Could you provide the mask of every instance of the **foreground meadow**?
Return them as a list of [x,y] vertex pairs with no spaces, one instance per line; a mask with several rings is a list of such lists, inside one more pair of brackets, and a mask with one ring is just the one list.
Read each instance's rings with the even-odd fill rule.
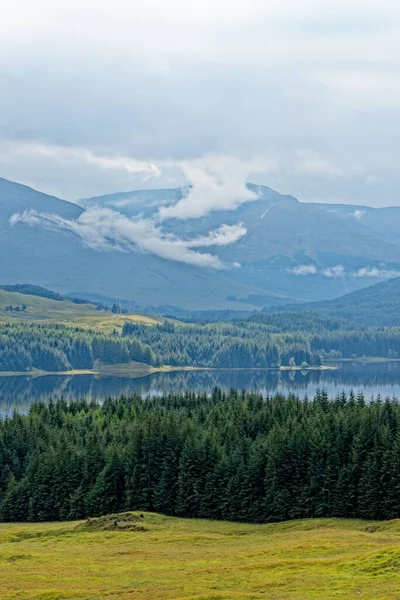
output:
[[355,599],[393,600],[400,597],[400,523],[396,521],[382,523],[338,520],[305,520],[281,524],[253,525],[171,518],[147,513],[139,517],[143,531],[113,531],[91,530],[73,523],[0,524],[0,599],[5,600],[13,599],[46,600],[155,599],[205,600],[294,599]]

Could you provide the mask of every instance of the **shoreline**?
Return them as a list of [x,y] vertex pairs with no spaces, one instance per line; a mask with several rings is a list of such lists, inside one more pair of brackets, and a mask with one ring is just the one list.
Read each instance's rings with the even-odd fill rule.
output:
[[23,377],[36,378],[50,376],[73,376],[90,375],[100,377],[106,377],[135,378],[146,377],[152,374],[157,373],[204,371],[263,371],[267,372],[294,371],[330,371],[337,370],[338,366],[329,365],[304,367],[298,366],[292,367],[288,366],[274,367],[237,367],[233,368],[225,367],[210,367],[172,366],[166,365],[161,367],[122,365],[104,365],[93,369],[75,369],[67,371],[53,371],[53,372],[36,369],[31,371],[16,372],[10,371],[0,371],[0,378],[11,377]]
[[352,358],[339,358],[325,359],[327,363],[351,363],[364,364],[362,365],[369,364],[387,363],[394,362],[400,362],[400,358],[396,358],[367,356]]

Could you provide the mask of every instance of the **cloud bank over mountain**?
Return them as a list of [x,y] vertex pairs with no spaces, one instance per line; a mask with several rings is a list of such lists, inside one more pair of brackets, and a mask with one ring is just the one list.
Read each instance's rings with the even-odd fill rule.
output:
[[56,214],[38,212],[33,209],[12,215],[9,225],[14,226],[21,223],[44,228],[54,231],[63,230],[74,234],[83,245],[102,252],[113,251],[127,252],[137,250],[150,253],[163,258],[196,266],[220,269],[230,267],[213,254],[201,252],[193,249],[214,246],[225,246],[236,242],[246,234],[246,228],[240,224],[231,226],[223,225],[204,236],[185,240],[168,233],[163,232],[152,220],[140,218],[130,218],[109,209],[95,207],[84,212],[75,220],[66,219]]
[[[400,49],[400,7],[394,0],[382,0],[379,5],[358,0],[327,0],[319,4],[308,0],[191,1],[173,0],[167,3],[156,0],[138,3],[121,0],[99,3],[92,0],[20,1],[4,5],[0,25],[0,75],[3,89],[0,98],[0,173],[5,177],[69,199],[148,187],[176,187],[197,176],[198,161],[211,156],[247,163],[251,171],[240,169],[241,178],[263,183],[307,201],[341,202],[379,206],[399,204],[398,140],[400,135],[400,87],[398,80]],[[206,200],[197,201],[197,190],[169,216],[200,214]],[[211,178],[203,182],[209,191],[207,202],[222,202],[223,193],[213,196],[216,187]],[[237,199],[236,187],[228,196]]]

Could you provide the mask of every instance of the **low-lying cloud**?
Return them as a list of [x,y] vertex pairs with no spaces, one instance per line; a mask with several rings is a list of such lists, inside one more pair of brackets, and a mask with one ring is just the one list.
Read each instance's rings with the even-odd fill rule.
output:
[[228,245],[235,242],[246,234],[246,228],[241,224],[229,226],[224,224],[216,230],[210,231],[208,235],[188,240],[184,240],[164,232],[151,220],[140,218],[129,218],[108,208],[94,208],[84,211],[77,220],[68,220],[54,214],[46,213],[39,213],[34,210],[28,210],[12,216],[9,223],[13,226],[19,222],[52,230],[61,230],[69,232],[77,236],[84,245],[98,251],[118,251],[122,252],[139,250],[153,254],[166,259],[202,267],[209,267],[218,269],[226,267],[218,257],[212,254],[193,250],[193,248]]
[[179,165],[191,187],[188,187],[187,194],[175,204],[167,207],[159,207],[159,220],[165,220],[170,218],[181,219],[193,219],[202,217],[214,211],[225,210],[234,210],[246,202],[258,200],[260,196],[247,188],[246,181],[252,172],[268,168],[267,160],[257,159],[244,161],[228,156],[208,156],[191,161],[182,161]]
[[322,271],[322,275],[329,278],[343,278],[345,275],[345,270],[343,266],[341,265],[336,265],[336,266],[323,269]]
[[349,217],[353,218],[360,221],[364,216],[367,213],[365,212],[367,211],[358,209],[353,212],[347,213],[346,216]]
[[400,277],[400,270],[392,269],[380,269],[376,267],[365,266],[355,271],[347,271],[343,265],[336,265],[332,267],[318,268],[313,264],[304,264],[295,267],[286,269],[287,272],[297,276],[305,276],[320,275],[329,278],[342,278],[346,277],[365,278],[388,279],[396,277]]
[[298,276],[314,275],[317,274],[317,269],[315,265],[309,264],[310,265],[305,264],[304,265],[300,265],[292,268],[287,269],[287,272],[291,273]]
[[399,277],[400,275],[400,270],[392,269],[379,269],[376,267],[367,267],[369,266],[361,268],[353,274],[354,277],[369,278],[382,278],[386,279],[390,278]]
[[244,236],[247,232],[247,230],[243,223],[239,223],[234,225],[229,225],[223,224],[218,228],[209,232],[207,236],[201,236],[192,240],[184,241],[183,240],[179,242],[189,248],[194,248],[214,246],[225,246],[234,243]]
[[333,267],[318,269],[316,265],[312,264],[305,264],[294,267],[286,269],[286,271],[297,276],[304,276],[321,275],[325,277],[332,278],[340,278],[344,277],[345,273],[344,267],[341,265],[337,265]]

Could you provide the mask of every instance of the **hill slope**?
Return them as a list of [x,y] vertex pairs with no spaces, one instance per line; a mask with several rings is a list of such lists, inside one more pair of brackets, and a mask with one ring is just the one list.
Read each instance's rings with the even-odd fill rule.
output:
[[341,319],[367,327],[400,325],[400,276],[345,295],[329,301],[300,304],[292,304],[276,309],[267,306],[264,312],[304,312],[317,313],[322,316]]
[[[250,525],[201,520],[175,519],[149,513],[137,514],[144,531],[104,531],[74,524],[45,523],[37,524],[0,524],[0,594],[2,599],[26,598],[37,600],[46,598],[105,599],[129,600],[140,597],[144,600],[181,600],[185,599],[222,600],[240,600],[262,598],[270,600],[346,599],[375,600],[392,600],[398,597],[400,558],[400,526],[398,521],[383,523],[321,519],[266,525]],[[113,515],[112,522],[118,521],[118,515]]]
[[[330,298],[371,284],[371,269],[375,269],[377,276],[385,277],[385,271],[400,271],[400,237],[396,225],[400,220],[400,207],[378,209],[341,205],[328,205],[300,202],[292,196],[280,194],[266,186],[248,184],[248,188],[256,194],[257,200],[245,203],[235,210],[215,211],[203,218],[183,220],[170,219],[163,224],[170,233],[186,237],[203,235],[225,223],[231,226],[241,221],[247,230],[247,235],[234,244],[211,250],[227,262],[239,262],[242,268],[228,272],[224,275],[239,282],[305,300]],[[167,190],[146,190],[97,197],[83,201],[83,206],[100,206],[116,210],[130,217],[140,214],[150,217],[155,215],[159,206],[173,204],[189,192],[189,187]],[[304,266],[311,268],[308,273],[303,271]],[[363,275],[362,269],[367,269],[368,273]],[[334,270],[339,265],[343,268]]]
[[[55,324],[55,323],[100,331],[104,333],[112,333],[114,329],[122,330],[123,324],[128,321],[152,325],[162,322],[159,318],[136,314],[114,314],[110,312],[100,311],[92,304],[77,304],[69,300],[58,300],[6,291],[0,287],[0,322],[28,322],[46,324]],[[5,309],[9,306],[14,308],[13,312]],[[24,305],[26,309],[21,310]]]
[[83,246],[71,231],[46,229],[19,222],[12,227],[9,220],[13,214],[32,209],[40,212],[53,213],[68,219],[77,219],[84,209],[73,204],[40,193],[15,183],[0,178],[0,255],[7,258],[0,263],[0,281],[4,284],[18,284],[22,282],[47,287],[65,295],[72,291],[79,293],[95,293],[114,298],[127,298],[142,306],[154,305],[177,306],[189,309],[201,308],[212,309],[253,309],[257,305],[247,297],[261,295],[267,304],[269,295],[279,298],[279,294],[269,293],[259,288],[228,279],[221,273],[163,259],[153,255],[141,253],[101,252]]
[[[220,270],[201,268],[138,251],[126,252],[102,252],[83,246],[71,226],[68,231],[64,229],[33,227],[25,222],[9,223],[12,215],[29,210],[55,214],[72,222],[81,216],[84,208],[41,193],[0,178],[0,253],[7,258],[0,263],[0,282],[12,284],[24,282],[50,288],[62,294],[87,295],[94,294],[133,301],[140,307],[160,307],[169,312],[175,307],[190,310],[251,310],[268,305],[283,304],[293,301],[325,300],[369,285],[372,274],[379,280],[400,271],[400,238],[393,224],[400,221],[400,207],[358,210],[340,205],[333,207],[299,202],[294,197],[281,194],[265,186],[248,185],[256,199],[243,204],[235,210],[215,211],[203,218],[182,220],[170,219],[162,223],[164,232],[183,239],[202,236],[224,224],[229,225],[243,224],[248,233],[233,244],[197,249],[217,255],[224,263],[238,263],[242,267]],[[174,204],[190,190],[186,187],[168,190],[143,190],[82,200],[83,207],[100,206],[110,208],[132,218],[140,214],[147,218],[155,217],[159,206]]]

